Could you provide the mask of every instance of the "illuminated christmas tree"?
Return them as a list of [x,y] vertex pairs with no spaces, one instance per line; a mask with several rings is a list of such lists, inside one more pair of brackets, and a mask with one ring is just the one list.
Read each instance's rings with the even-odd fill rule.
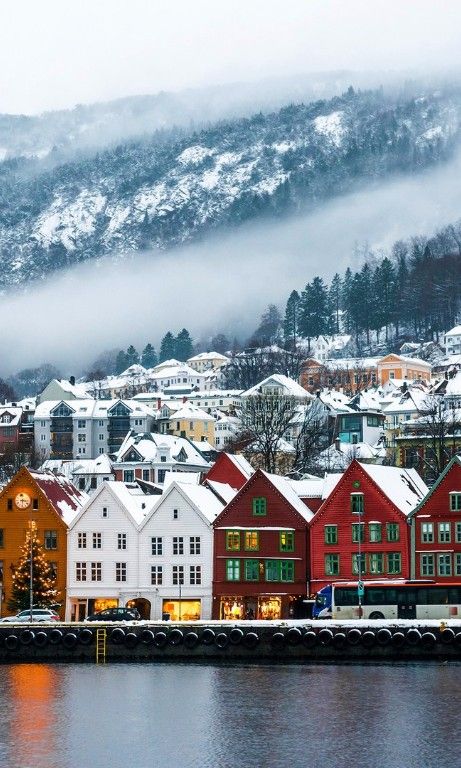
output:
[[54,571],[44,556],[42,547],[38,539],[35,526],[27,531],[25,542],[20,549],[20,559],[12,574],[12,584],[11,597],[8,603],[8,608],[13,611],[21,611],[30,607],[30,561],[32,552],[32,599],[34,607],[48,607],[56,605],[58,596]]

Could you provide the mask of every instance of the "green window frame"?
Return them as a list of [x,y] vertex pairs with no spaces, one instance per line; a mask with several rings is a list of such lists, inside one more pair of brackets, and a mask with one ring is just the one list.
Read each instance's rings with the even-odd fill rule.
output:
[[325,525],[324,530],[324,544],[338,544],[338,525]]
[[400,527],[399,523],[386,523],[386,536],[387,542],[395,542],[400,540]]
[[265,516],[267,513],[267,501],[265,497],[255,497],[252,501],[252,510],[254,516]]
[[382,540],[382,523],[369,523],[369,527],[368,534],[370,543],[380,543]]
[[451,543],[451,526],[450,522],[438,522],[438,543]]
[[353,523],[352,526],[352,543],[359,543],[363,543],[365,540],[365,523]]
[[240,560],[236,559],[227,559],[226,562],[226,581],[240,581]]
[[387,574],[400,574],[402,569],[401,558],[401,552],[396,552],[392,553],[387,553]]
[[384,571],[384,554],[376,552],[369,554],[368,558],[369,564],[369,573],[374,575],[378,574],[382,574]]
[[434,543],[434,524],[431,522],[427,522],[425,523],[421,523],[421,543]]
[[364,497],[363,493],[351,493],[350,499],[351,507],[351,513],[356,514],[364,514]]
[[294,561],[290,560],[281,560],[279,564],[280,582],[294,582]]
[[265,560],[265,581],[271,582],[279,581],[279,566],[277,560]]
[[244,549],[247,551],[259,551],[259,532],[254,530],[249,531],[244,531]]
[[449,494],[450,498],[450,511],[461,511],[461,493],[457,492],[452,492]]
[[259,561],[252,559],[248,559],[244,561],[244,577],[245,581],[250,581],[255,582],[259,581]]
[[330,553],[325,555],[325,575],[330,576],[334,576],[339,575],[340,571],[340,558],[339,554]]
[[279,539],[279,547],[281,552],[294,552],[294,531],[281,531]]
[[455,568],[455,575],[460,577],[461,573],[461,553],[455,553],[455,558],[454,562]]
[[461,541],[461,523],[460,521],[456,521],[458,522],[455,522],[455,537],[456,543],[460,543]]
[[236,531],[228,530],[226,533],[226,551],[240,551],[240,532]]
[[[360,575],[362,578],[366,571],[366,558],[365,553],[357,554],[359,553],[352,553],[352,573],[355,575]],[[359,567],[359,562],[360,564],[360,570]]]

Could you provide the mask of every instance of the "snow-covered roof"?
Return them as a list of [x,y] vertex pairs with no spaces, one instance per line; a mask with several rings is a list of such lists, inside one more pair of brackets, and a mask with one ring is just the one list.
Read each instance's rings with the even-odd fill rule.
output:
[[[159,450],[165,449],[170,452],[170,463],[189,464],[207,469],[211,466],[201,455],[190,441],[184,438],[170,435],[155,433],[143,433],[133,434],[129,433],[116,454],[116,461],[120,462],[132,446],[141,455],[141,460],[151,462],[160,461],[160,455]],[[185,461],[180,461],[178,457],[182,450],[186,457]]]
[[217,360],[228,361],[229,358],[222,354],[215,352],[204,352],[196,355],[192,357],[188,358],[187,362],[189,363],[191,362],[210,361]]
[[152,509],[158,497],[146,495],[135,483],[126,483],[119,481],[108,481],[105,485],[118,499],[125,509],[132,517],[138,526]]
[[313,512],[307,507],[294,490],[289,480],[279,475],[271,474],[261,470],[263,474],[295,510],[308,522],[313,518]]
[[171,415],[174,420],[206,421],[215,421],[215,418],[204,410],[192,403],[187,401]]
[[329,496],[336,486],[344,474],[342,473],[326,473],[324,479],[322,494],[322,499],[325,500]]
[[[18,426],[20,423],[23,410],[22,408],[13,406],[6,406],[0,406],[0,426]],[[10,419],[7,421],[2,421],[5,417]]]
[[322,495],[324,483],[324,479],[322,478],[295,480],[286,478],[297,495],[301,498],[322,498]]
[[[178,478],[168,486],[160,497],[155,497],[155,502],[149,514],[149,519],[154,516],[171,494],[176,491],[178,493],[201,513],[209,523],[212,523],[224,508],[224,502],[215,495],[211,489],[204,486],[181,482],[180,478]],[[146,517],[145,523],[148,522]]]
[[43,471],[28,470],[31,476],[37,485],[68,526],[74,519],[88,499],[87,495],[76,488],[67,478],[62,475],[57,475],[51,472]]
[[363,470],[381,489],[385,494],[398,509],[405,514],[408,515],[424,497],[428,492],[428,488],[415,469],[411,469],[378,465],[360,464]]
[[226,505],[232,500],[238,491],[230,486],[228,483],[222,483],[217,481],[209,480],[205,480],[204,486],[205,485],[209,487],[223,500]]
[[41,470],[57,471],[69,478],[69,479],[76,475],[106,475],[110,476],[113,472],[112,468],[112,464],[107,454],[102,454],[93,459],[76,459],[72,460],[58,459],[48,459],[41,465]]
[[165,476],[163,485],[164,491],[173,483],[177,481],[182,484],[195,485],[199,485],[201,478],[201,472],[181,472],[181,473],[169,471],[164,474]]
[[226,453],[226,455],[244,476],[248,479],[254,474],[255,470],[250,463],[244,456],[240,454],[236,454]]
[[280,387],[283,391],[284,395],[300,398],[307,400],[312,398],[312,395],[309,393],[294,380],[281,374],[274,374],[267,377],[256,385],[242,393],[242,397],[246,397],[254,395],[260,394],[262,388],[273,386],[274,387]]
[[[147,405],[139,401],[128,399],[116,399],[108,400],[87,398],[89,399],[77,399],[70,402],[66,401],[65,404],[72,412],[76,418],[107,418],[109,412],[116,404],[121,403],[134,415],[149,415],[154,416],[154,411]],[[42,419],[50,416],[52,411],[63,401],[45,401],[37,405],[34,416],[35,420]]]
[[461,335],[461,325],[457,325],[445,334],[446,337],[452,336],[456,336]]

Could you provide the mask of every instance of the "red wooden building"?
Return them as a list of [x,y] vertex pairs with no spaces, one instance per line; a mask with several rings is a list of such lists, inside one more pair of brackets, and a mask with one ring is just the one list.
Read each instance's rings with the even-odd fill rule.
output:
[[254,469],[243,456],[221,452],[213,465],[206,475],[204,480],[228,484],[233,488],[237,490],[241,489],[246,482],[254,473]]
[[430,490],[411,515],[411,577],[418,579],[433,579],[440,583],[461,582],[461,457],[455,456]]
[[354,460],[338,481],[312,520],[310,527],[310,561],[311,565],[310,588],[313,593],[333,581],[381,578],[408,578],[410,571],[410,544],[408,516],[427,493],[427,487],[415,470],[383,466],[362,464]]
[[307,616],[307,605],[304,601],[307,595],[308,561],[308,524],[313,514],[300,499],[286,479],[257,470],[220,514],[214,522],[213,618],[234,620],[242,618],[271,619]]

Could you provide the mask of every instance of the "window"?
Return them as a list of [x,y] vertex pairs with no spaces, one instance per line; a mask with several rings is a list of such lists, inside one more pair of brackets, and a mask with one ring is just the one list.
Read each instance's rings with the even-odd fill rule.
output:
[[57,550],[57,530],[45,530],[44,535],[44,548],[47,550]]
[[164,463],[166,462],[166,456],[164,455],[160,457],[160,461]]
[[102,517],[105,518],[109,517],[108,516],[108,509],[107,507],[103,507],[102,513]]
[[96,477],[92,477],[90,481],[90,488],[92,489],[96,489],[97,487],[97,479]]
[[174,509],[173,512],[173,519],[179,519],[179,513],[178,509]]
[[352,542],[357,543],[360,541],[362,544],[365,540],[364,531],[365,530],[365,526],[364,522],[359,524],[352,524]]
[[87,577],[87,573],[86,562],[76,562],[76,581],[86,581]]
[[461,522],[456,522],[455,525],[455,532],[456,542],[459,543],[461,542]]
[[259,560],[244,560],[244,579],[247,581],[259,581]]
[[420,554],[420,568],[421,576],[435,576],[434,558],[434,554]]
[[364,553],[359,554],[355,552],[352,556],[352,570],[353,574],[357,575],[362,576],[366,573],[366,559]]
[[127,566],[126,562],[116,562],[115,575],[116,581],[119,582],[125,582],[127,579]]
[[338,525],[325,525],[324,530],[324,540],[325,544],[338,544]]
[[280,582],[294,582],[294,561],[290,560],[281,560],[279,564],[280,572]]
[[461,511],[461,492],[454,492],[449,494],[450,496],[450,511]]
[[86,532],[79,532],[77,535],[77,547],[80,549],[86,549],[87,545],[87,536]]
[[152,565],[151,568],[151,584],[156,586],[162,585],[163,581],[163,566]]
[[77,451],[79,455],[85,455],[86,453],[86,448],[84,447],[78,447],[78,449]]
[[34,498],[32,501],[32,507],[34,510],[38,510],[39,508],[39,502],[38,498]]
[[117,549],[122,550],[126,550],[127,548],[127,534],[125,533],[118,533],[117,536]]
[[401,573],[401,553],[387,553],[387,572],[390,574],[397,574]]
[[384,560],[383,553],[369,553],[369,574],[383,574],[383,566]]
[[86,420],[77,420],[77,427],[78,429],[82,429],[86,428]]
[[362,493],[358,494],[359,493],[351,493],[351,512],[354,514],[364,514],[364,497]]
[[7,503],[7,509],[11,511],[13,508],[13,500],[10,498],[8,498]]
[[[380,422],[379,423],[379,418],[376,414],[371,416],[367,416],[367,426],[371,426],[378,427]],[[365,377],[364,375],[364,379],[365,381]]]
[[451,540],[450,522],[442,522],[438,524],[438,539],[439,543],[449,543]]
[[192,536],[190,537],[189,538],[189,550],[191,555],[196,555],[200,554],[201,550],[201,543],[200,536]]
[[134,481],[134,471],[132,470],[124,470],[123,473],[123,480],[125,483]]
[[103,441],[104,439],[104,434],[102,434],[100,433],[98,437],[99,437],[99,441]]
[[280,531],[280,552],[294,552],[294,531]]
[[102,534],[98,532],[93,532],[92,537],[92,543],[93,549],[101,549],[102,547]]
[[173,537],[173,555],[183,555],[184,553],[184,539],[181,535],[181,537]]
[[142,477],[143,481],[149,481],[150,479],[150,470],[148,469],[143,469],[142,472]]
[[266,497],[257,497],[252,499],[252,508],[254,516],[265,516],[267,512]]
[[265,581],[279,581],[279,572],[278,561],[274,560],[265,560]]
[[226,531],[226,550],[231,551],[240,551],[240,531]]
[[340,561],[339,558],[339,554],[326,554],[325,557],[325,574],[329,576],[332,575],[339,575],[339,565]]
[[180,566],[176,565],[172,567],[172,579],[173,585],[184,585],[184,566],[180,565]]
[[55,581],[57,580],[58,570],[58,566],[57,562],[51,561],[49,564],[51,572],[51,578]]
[[199,565],[195,566],[193,565],[191,566],[190,567],[190,585],[201,585],[201,566]]
[[158,556],[163,554],[163,538],[161,537],[152,537],[151,540],[151,554],[154,556]]
[[240,560],[231,559],[226,561],[226,579],[229,581],[240,581]]
[[455,557],[455,575],[460,576],[461,574],[461,554],[456,552]]
[[399,523],[386,523],[386,537],[388,542],[392,542],[399,541]]
[[438,576],[451,576],[451,554],[438,554],[437,558],[438,562]]
[[259,551],[259,531],[244,531],[244,549],[247,551]]
[[78,442],[80,443],[84,443],[86,440],[86,435],[83,433],[78,433]]
[[98,419],[98,425],[99,427],[103,427],[104,425],[104,420],[100,419],[99,421]]
[[40,437],[40,439],[43,443],[44,442],[47,440],[47,436],[44,434],[43,433]]
[[4,546],[4,529],[0,529],[0,548],[3,548]]
[[369,523],[369,543],[377,543],[382,541],[382,527],[381,523]]
[[92,562],[91,565],[91,580],[94,581],[101,581],[102,579],[102,563],[100,562]]
[[433,543],[434,539],[433,523],[421,523],[421,541],[424,543]]

